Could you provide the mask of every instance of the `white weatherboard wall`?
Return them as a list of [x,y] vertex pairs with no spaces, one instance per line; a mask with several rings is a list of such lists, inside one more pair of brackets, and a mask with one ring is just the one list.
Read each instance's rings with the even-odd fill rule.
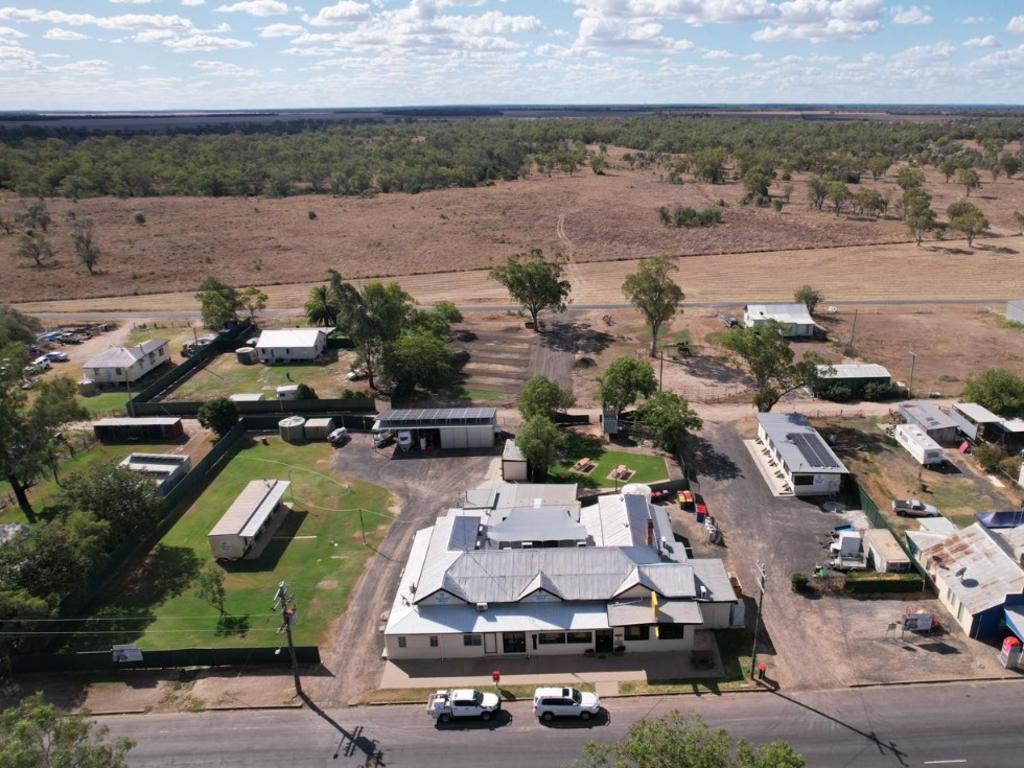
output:
[[[786,465],[777,447],[771,439],[763,425],[758,425],[758,436],[765,445],[769,447],[772,453],[772,457],[777,463],[796,495],[831,495],[840,491],[842,483],[842,475],[835,473],[813,473],[805,472],[794,475]],[[799,477],[811,477],[813,481],[809,484],[797,484],[795,479]]]
[[476,448],[492,447],[494,443],[494,430],[492,425],[482,425],[444,427],[439,429],[441,447],[445,449]]

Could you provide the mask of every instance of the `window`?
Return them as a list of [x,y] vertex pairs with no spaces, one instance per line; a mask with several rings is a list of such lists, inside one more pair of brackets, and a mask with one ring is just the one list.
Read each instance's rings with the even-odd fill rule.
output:
[[957,614],[957,621],[962,622],[964,617],[965,607],[963,603],[961,603]]
[[543,645],[550,644],[565,644],[566,640],[565,632],[542,632],[538,634],[538,642]]
[[482,636],[479,634],[463,634],[463,642],[464,646],[469,647],[482,646]]
[[804,486],[809,485],[813,485],[815,480],[815,475],[809,475],[805,474],[803,475],[794,475],[793,480],[793,485],[802,485]]
[[649,640],[650,634],[650,627],[647,625],[632,625],[624,627],[624,639],[628,641],[644,641]]
[[433,648],[437,648],[439,644],[438,640],[438,636],[434,635],[429,636],[429,646]]
[[398,636],[397,641],[398,643],[398,647],[403,649],[407,647],[406,636]]
[[567,643],[572,644],[588,644],[592,642],[592,634],[588,631],[573,631],[566,633]]
[[660,640],[685,639],[686,624],[661,624],[658,628],[658,636]]

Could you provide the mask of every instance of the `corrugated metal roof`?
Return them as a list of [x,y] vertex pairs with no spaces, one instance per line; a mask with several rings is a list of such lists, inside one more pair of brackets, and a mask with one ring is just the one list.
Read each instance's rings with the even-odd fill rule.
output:
[[[832,365],[818,365],[818,374],[821,378],[838,380],[845,379],[880,378],[891,378],[890,372],[883,366],[876,364],[832,364]],[[829,373],[829,368],[834,369],[834,373]]]
[[933,403],[921,400],[900,403],[898,410],[907,420],[917,424],[927,431],[939,429],[955,428],[956,424],[950,417]]
[[835,474],[846,474],[849,472],[805,416],[797,413],[757,413],[757,418],[771,441],[792,473]]
[[94,426],[124,427],[143,426],[171,426],[181,422],[181,417],[140,417],[136,418],[128,417],[107,417],[94,422]]
[[589,535],[587,529],[572,519],[570,510],[563,507],[519,507],[512,509],[502,522],[490,526],[487,530],[487,539],[496,542],[573,541],[587,541]]
[[256,349],[265,348],[312,348],[316,346],[321,335],[325,336],[333,329],[311,328],[293,328],[289,329],[266,330],[261,333],[256,344]]
[[578,602],[566,603],[557,601],[548,603],[528,603],[492,606],[481,612],[472,605],[426,606],[412,607],[398,606],[392,612],[386,630],[388,634],[470,633],[520,631],[579,631],[609,628],[605,602]]
[[919,562],[931,573],[940,574],[946,585],[972,615],[1004,603],[1007,595],[1024,593],[1024,571],[995,539],[995,535],[976,523],[947,537],[941,542],[928,547],[918,553]]
[[129,367],[149,353],[154,352],[161,347],[168,345],[168,341],[164,339],[149,339],[138,345],[127,347],[113,346],[90,359],[84,364],[82,368],[102,368],[119,367],[124,368]]
[[888,563],[903,562],[909,562],[909,558],[897,541],[892,532],[887,529],[872,528],[864,531],[863,536],[865,547],[872,546],[877,550]]
[[953,409],[959,412],[976,424],[984,424],[1001,422],[1002,418],[993,413],[980,404],[962,402],[953,404]]
[[266,479],[250,481],[213,528],[208,535],[235,535],[247,537],[253,536],[277,507],[290,484],[288,481]]
[[807,309],[806,305],[802,303],[778,303],[774,304],[748,304],[745,309],[748,316],[753,320],[774,320],[784,324],[809,325],[815,325],[814,321]]
[[413,429],[446,426],[477,425],[496,421],[496,408],[491,408],[453,408],[431,409],[392,409],[380,413],[377,418],[381,429],[389,430],[407,428]]
[[655,610],[649,599],[632,600],[612,602],[607,605],[608,625],[613,626],[622,626],[657,623],[690,624],[702,624],[703,619],[698,602],[692,601],[675,601],[671,600],[659,601]]
[[502,458],[507,461],[526,461],[525,457],[520,449],[519,449],[514,440],[507,440],[504,446],[502,454]]

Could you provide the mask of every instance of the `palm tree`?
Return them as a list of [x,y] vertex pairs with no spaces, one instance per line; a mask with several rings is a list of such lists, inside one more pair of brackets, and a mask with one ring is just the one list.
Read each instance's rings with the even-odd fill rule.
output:
[[306,317],[312,326],[336,326],[339,309],[328,285],[321,285],[313,288],[305,305]]

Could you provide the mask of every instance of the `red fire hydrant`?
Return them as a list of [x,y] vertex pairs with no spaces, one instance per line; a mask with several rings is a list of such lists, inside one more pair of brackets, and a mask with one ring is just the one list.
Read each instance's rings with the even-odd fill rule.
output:
[[492,681],[496,686],[500,683],[501,675],[499,670],[496,669],[491,672]]

